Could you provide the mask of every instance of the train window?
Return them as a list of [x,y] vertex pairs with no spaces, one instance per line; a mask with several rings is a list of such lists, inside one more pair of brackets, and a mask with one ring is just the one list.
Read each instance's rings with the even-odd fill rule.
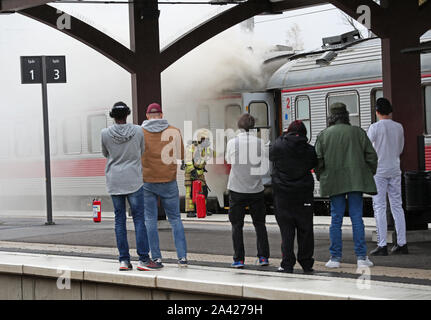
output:
[[342,92],[332,93],[328,94],[327,101],[327,110],[329,115],[329,108],[333,103],[340,102],[345,104],[349,113],[350,123],[356,126],[360,126],[359,100],[359,94],[355,91],[348,92]]
[[425,110],[426,126],[426,130],[427,134],[431,134],[431,85],[429,85],[424,88],[425,106]]
[[[51,123],[49,128],[50,132],[49,137],[50,135],[50,154],[53,155],[57,155],[57,151],[58,147],[57,142],[57,129],[56,124],[52,123]],[[42,130],[43,132],[43,129]]]
[[[57,146],[58,148],[57,141],[57,128],[55,122],[51,121],[49,123],[49,130],[50,150],[50,154],[54,157],[57,153]],[[44,155],[44,130],[43,125],[41,125],[40,130],[41,134],[39,144],[39,151],[40,155]]]
[[11,134],[10,129],[6,124],[2,123],[0,125],[0,146],[1,144],[0,153],[0,158],[6,158],[9,156],[9,152],[11,144]]
[[237,130],[238,128],[237,123],[241,114],[241,107],[238,105],[230,105],[226,107],[225,114],[225,129],[230,129]]
[[27,157],[32,155],[32,147],[31,143],[34,137],[32,131],[29,127],[28,125],[22,123],[15,125],[15,150],[16,156],[21,157]]
[[87,122],[88,120],[88,141],[89,151],[92,153],[100,153],[102,152],[101,141],[101,130],[107,127],[107,120],[106,116],[103,114],[101,115],[97,115],[89,116]]
[[208,106],[204,106],[199,109],[198,118],[199,127],[202,128],[209,128],[209,108]]
[[264,102],[251,102],[248,109],[251,116],[252,115],[255,119],[255,126],[256,128],[263,127],[268,127],[268,105]]
[[307,137],[310,141],[312,135],[311,134],[311,126],[310,105],[310,101],[308,97],[306,96],[299,96],[301,97],[297,97],[295,106],[296,116],[296,120],[300,120],[303,122],[307,129]]
[[76,117],[76,118],[65,119],[63,125],[63,141],[64,145],[63,146],[65,154],[81,154],[81,123],[80,118]]
[[373,89],[371,93],[371,115],[372,123],[374,123],[378,121],[377,117],[376,116],[376,102],[378,99],[383,97],[383,90],[381,89]]

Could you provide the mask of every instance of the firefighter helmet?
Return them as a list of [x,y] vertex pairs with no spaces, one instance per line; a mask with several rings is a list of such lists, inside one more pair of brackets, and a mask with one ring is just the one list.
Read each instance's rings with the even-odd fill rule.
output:
[[199,129],[199,131],[197,133],[197,141],[200,142],[204,139],[207,139],[207,141],[210,137],[210,133],[208,129]]

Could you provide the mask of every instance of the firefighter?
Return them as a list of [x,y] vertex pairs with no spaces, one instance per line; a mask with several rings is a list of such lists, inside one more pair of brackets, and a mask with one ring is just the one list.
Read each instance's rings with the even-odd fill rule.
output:
[[[196,217],[196,212],[195,205],[192,200],[192,189],[193,181],[198,180],[202,181],[202,189],[206,199],[208,195],[208,187],[206,183],[205,176],[206,169],[205,168],[207,162],[210,158],[212,154],[210,147],[209,133],[207,129],[203,129],[198,132],[197,139],[187,146],[185,154],[185,187],[186,191],[185,200],[185,210],[187,214],[187,217]],[[211,213],[207,211],[207,215],[211,215]]]

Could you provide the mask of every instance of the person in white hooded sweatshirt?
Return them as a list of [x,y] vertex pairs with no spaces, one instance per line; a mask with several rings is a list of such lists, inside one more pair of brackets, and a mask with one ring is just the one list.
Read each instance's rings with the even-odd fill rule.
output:
[[145,149],[145,142],[142,130],[139,126],[127,123],[127,116],[131,113],[129,108],[124,102],[118,102],[112,108],[110,115],[115,121],[114,125],[101,131],[102,152],[107,161],[105,172],[108,192],[111,196],[113,202],[115,213],[115,230],[117,246],[119,253],[120,271],[133,269],[130,259],[126,225],[126,198],[130,205],[135,227],[137,251],[139,258],[138,270],[145,271],[156,269],[157,267],[149,256],[149,246],[144,216],[144,194],[142,176],[142,168],[141,157]]

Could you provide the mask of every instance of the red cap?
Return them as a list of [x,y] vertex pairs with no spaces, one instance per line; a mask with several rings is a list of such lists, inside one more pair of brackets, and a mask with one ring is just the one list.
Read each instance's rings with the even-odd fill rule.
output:
[[161,107],[160,105],[156,103],[153,103],[148,106],[146,114],[147,113],[162,113]]

